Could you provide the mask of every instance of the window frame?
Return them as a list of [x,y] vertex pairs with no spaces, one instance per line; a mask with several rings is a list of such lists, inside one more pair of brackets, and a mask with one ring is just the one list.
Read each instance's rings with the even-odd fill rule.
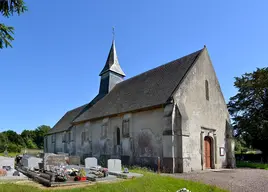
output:
[[108,132],[108,123],[104,123],[103,125],[102,123],[101,130],[101,138],[107,138]]
[[56,134],[52,134],[52,143],[55,143],[56,139]]
[[128,119],[124,119],[122,122],[122,136],[125,138],[130,136],[130,120]]

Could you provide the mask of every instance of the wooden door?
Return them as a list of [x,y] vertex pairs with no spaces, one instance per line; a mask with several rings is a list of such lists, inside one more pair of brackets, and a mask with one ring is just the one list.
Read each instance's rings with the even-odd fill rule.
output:
[[207,137],[206,135],[204,142],[205,159],[205,167],[207,168],[211,168],[211,141],[210,137]]

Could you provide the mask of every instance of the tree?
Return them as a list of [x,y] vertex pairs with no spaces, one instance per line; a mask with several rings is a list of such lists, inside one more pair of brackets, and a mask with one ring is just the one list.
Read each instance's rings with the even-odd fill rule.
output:
[[21,134],[21,136],[23,139],[27,148],[30,149],[34,149],[38,148],[35,142],[34,142],[36,139],[36,132],[33,130],[24,130]]
[[39,148],[41,148],[41,150],[44,146],[44,137],[51,128],[51,127],[46,125],[42,125],[42,126],[37,127],[35,131],[36,135],[36,137],[34,141],[38,147]]
[[8,141],[8,145],[9,143],[13,143],[17,145],[25,146],[25,144],[23,138],[20,136],[22,135],[20,135],[15,132],[11,130],[7,130],[9,131],[2,132],[6,135]]
[[17,134],[17,133],[11,130],[3,131],[5,132],[0,133],[0,152],[2,152],[7,148],[9,152],[19,152],[22,148],[35,149],[42,149],[44,145],[44,137],[51,128],[51,127],[46,125],[42,125],[33,130],[23,130],[21,134]]
[[5,151],[6,147],[7,147],[7,138],[5,134],[4,133],[0,133],[0,153]]
[[228,106],[229,111],[232,117],[233,122],[233,126],[237,137],[241,137],[246,143],[248,147],[252,147],[258,149],[262,151],[265,159],[267,160],[268,156],[268,97],[268,68],[257,68],[257,70],[250,73],[246,73],[241,76],[243,77],[236,77],[234,85],[238,89],[238,93],[235,96],[231,97]]
[[237,135],[239,136],[235,137],[235,151],[236,153],[241,154],[246,152],[250,149],[248,149],[246,143],[241,136],[242,135]]
[[[19,15],[24,12],[28,10],[27,9],[23,0],[0,0],[0,12],[2,15],[3,16],[9,18],[11,15],[12,17],[14,13],[17,13]],[[0,23],[0,49],[4,48],[5,47],[12,47],[11,42],[12,40],[13,42],[14,38],[12,35],[14,34],[14,27],[8,26],[2,23]]]

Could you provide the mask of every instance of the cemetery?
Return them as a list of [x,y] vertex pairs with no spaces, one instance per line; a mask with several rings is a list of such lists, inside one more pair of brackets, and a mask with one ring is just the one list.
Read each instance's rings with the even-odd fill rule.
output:
[[[90,157],[86,158],[82,161],[79,156],[69,156],[68,154],[62,153],[57,154],[51,153],[41,153],[39,157],[32,156],[27,154],[19,155],[15,158],[3,157],[0,156],[0,180],[5,178],[9,176],[7,179],[14,179],[9,177],[12,176],[16,178],[30,179],[43,185],[49,187],[53,187],[71,185],[76,185],[94,182],[103,181],[115,181],[121,179],[125,179],[144,176],[142,174],[130,173],[126,167],[122,172],[122,167],[120,159],[108,159],[107,163],[108,167],[103,167],[98,164],[98,160],[94,157]],[[84,162],[84,164],[80,163]]]

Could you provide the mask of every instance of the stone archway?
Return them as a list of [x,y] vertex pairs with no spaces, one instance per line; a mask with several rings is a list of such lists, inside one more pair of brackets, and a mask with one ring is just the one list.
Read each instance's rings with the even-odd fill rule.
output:
[[213,159],[213,149],[212,151],[213,147],[212,145],[213,143],[212,138],[208,136],[207,135],[204,139],[204,152],[205,168],[210,169],[213,167],[212,161]]

